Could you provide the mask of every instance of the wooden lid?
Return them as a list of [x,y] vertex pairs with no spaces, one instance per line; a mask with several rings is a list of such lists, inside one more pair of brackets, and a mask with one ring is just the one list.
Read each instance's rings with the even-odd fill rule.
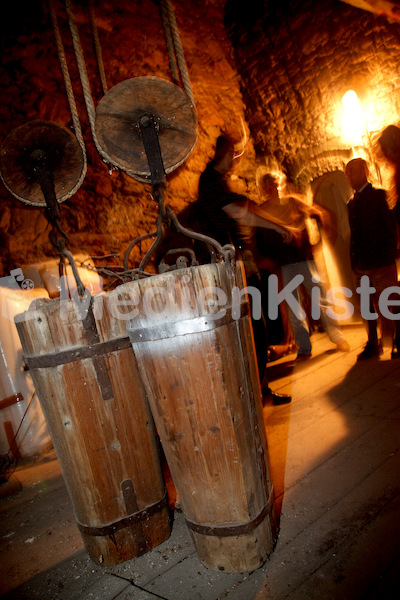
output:
[[75,136],[66,128],[50,121],[34,120],[14,129],[7,137],[0,149],[0,174],[6,188],[18,199],[27,204],[43,207],[47,205],[39,182],[35,178],[33,171],[32,155],[36,150],[41,150],[46,154],[47,162],[54,181],[55,194],[58,202],[63,202],[72,196],[82,182],[84,173],[84,158],[82,150]]
[[194,148],[197,138],[197,120],[195,108],[187,95],[177,86],[167,81],[154,77],[138,77],[123,81],[112,88],[102,99],[97,106],[95,128],[97,138],[106,159],[119,168],[127,172],[140,181],[150,181],[150,169],[141,136],[139,124],[140,117],[145,114],[154,115],[165,173],[170,173],[182,164],[188,157]]

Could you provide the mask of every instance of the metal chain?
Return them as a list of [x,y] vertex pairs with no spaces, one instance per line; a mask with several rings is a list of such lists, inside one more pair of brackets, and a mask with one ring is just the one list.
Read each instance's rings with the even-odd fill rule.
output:
[[171,223],[177,232],[191,239],[197,240],[205,244],[210,253],[211,257],[216,254],[228,265],[234,260],[235,254],[235,248],[230,245],[221,246],[217,240],[186,228],[181,224],[176,216],[172,211],[169,206],[165,206],[164,190],[162,185],[153,186],[153,196],[159,206],[159,212],[156,223],[156,231],[135,238],[130,244],[125,252],[124,261],[124,267],[126,271],[129,269],[129,256],[133,248],[142,241],[151,237],[155,238],[151,246],[144,256],[137,270],[134,270],[139,277],[143,274],[147,275],[145,269],[149,262],[161,244],[165,237],[165,231],[164,226],[171,229]]
[[[69,194],[70,197],[77,191],[82,184],[87,172],[87,158],[86,149],[72,85],[57,17],[53,0],[48,0],[48,6],[61,69],[64,80],[67,96],[76,138],[81,149],[83,160],[83,166],[81,174],[76,184]],[[84,294],[84,287],[80,277],[72,254],[67,250],[67,246],[69,239],[59,222],[60,211],[59,210],[54,190],[54,182],[49,180],[47,186],[45,197],[47,207],[46,210],[46,217],[52,228],[49,235],[49,239],[60,255],[67,258],[71,266],[76,283],[79,295]],[[44,179],[40,178],[41,184],[43,190]],[[46,165],[42,164],[41,169]],[[42,157],[41,162],[45,159]]]
[[59,268],[61,279],[61,272],[65,263],[64,257],[67,259],[72,269],[73,275],[77,286],[77,290],[80,297],[84,295],[85,291],[85,287],[82,281],[73,256],[67,247],[69,240],[68,236],[62,228],[59,222],[59,213],[50,206],[48,206],[46,212],[46,217],[52,228],[49,234],[49,238],[51,242],[61,256]]

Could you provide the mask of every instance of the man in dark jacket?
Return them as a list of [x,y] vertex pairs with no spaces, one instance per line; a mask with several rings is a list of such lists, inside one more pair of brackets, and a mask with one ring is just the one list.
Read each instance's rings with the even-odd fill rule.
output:
[[[350,247],[352,268],[356,277],[356,281],[359,286],[362,277],[367,275],[371,288],[376,288],[370,297],[370,305],[366,315],[361,304],[361,312],[368,331],[368,341],[362,353],[358,357],[358,361],[382,354],[382,343],[392,345],[392,357],[399,357],[400,345],[400,321],[389,318],[383,314],[379,305],[379,298],[382,292],[388,288],[394,288],[398,287],[397,271],[395,259],[397,244],[396,219],[394,213],[388,207],[385,190],[375,188],[369,183],[368,178],[369,173],[366,161],[358,157],[350,161],[346,167],[346,175],[355,193],[348,205],[351,239]],[[377,320],[379,320],[382,339],[378,339]],[[373,309],[379,318],[374,317]]]
[[253,210],[258,206],[245,196],[234,192],[229,187],[226,180],[226,176],[230,170],[235,156],[234,144],[227,136],[219,136],[217,140],[214,158],[208,164],[200,177],[198,198],[193,207],[194,215],[206,230],[207,234],[216,239],[223,245],[230,243],[240,249],[245,247],[252,235],[252,227],[259,227],[273,230],[279,233],[285,241],[289,241],[292,237],[285,228],[257,215]]
[[[193,222],[200,231],[217,240],[221,245],[230,244],[234,245],[238,254],[243,260],[248,285],[259,289],[259,274],[252,253],[252,240],[255,226],[274,230],[280,234],[284,240],[290,241],[292,235],[282,227],[271,222],[257,215],[253,211],[255,204],[245,196],[236,193],[230,189],[226,181],[226,176],[230,169],[235,156],[234,143],[227,136],[220,136],[217,140],[214,158],[208,164],[200,177],[198,198],[192,206],[192,216]],[[292,398],[287,395],[272,393],[265,377],[268,341],[264,317],[260,319],[252,318],[252,322],[260,380],[264,397],[272,397],[273,404],[279,404],[289,402]]]

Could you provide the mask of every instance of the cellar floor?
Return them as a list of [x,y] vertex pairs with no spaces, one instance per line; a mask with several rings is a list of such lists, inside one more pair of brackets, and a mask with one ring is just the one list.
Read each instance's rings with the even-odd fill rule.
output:
[[156,598],[171,600],[284,600],[387,600],[397,597],[400,578],[400,359],[392,360],[388,348],[380,358],[357,363],[355,359],[366,341],[362,325],[353,324],[343,329],[352,350],[348,353],[337,352],[325,334],[313,333],[313,357],[306,362],[294,363],[292,354],[270,364],[268,371],[272,390],[292,393],[292,404],[279,406],[265,405],[263,409],[269,448],[269,459],[277,506],[281,510],[280,531],[277,545],[268,562],[252,574],[230,574],[213,572],[200,563],[180,510],[174,510],[172,534],[167,541],[144,555],[113,567],[97,567],[88,556],[73,517],[72,508],[54,451],[50,451],[39,458],[21,461],[8,482],[0,486],[0,591],[4,598],[25,600],[149,600]]

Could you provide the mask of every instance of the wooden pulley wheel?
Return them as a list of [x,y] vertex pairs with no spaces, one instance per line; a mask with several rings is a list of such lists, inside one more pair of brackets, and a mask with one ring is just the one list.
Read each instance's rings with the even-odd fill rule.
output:
[[97,107],[95,127],[97,138],[106,159],[119,168],[126,171],[136,179],[147,182],[150,178],[150,169],[140,129],[140,119],[147,115],[151,115],[155,124],[165,173],[169,174],[181,165],[188,157],[194,148],[197,138],[197,120],[195,108],[187,95],[176,85],[156,77],[138,77],[123,81],[115,86],[102,98]]
[[66,128],[50,121],[34,120],[14,129],[6,138],[0,149],[0,174],[6,188],[19,200],[27,204],[40,207],[46,207],[46,202],[42,188],[35,172],[35,156],[39,153],[45,156],[46,165],[54,184],[54,191],[58,203],[63,202],[72,196],[76,191],[84,169],[84,158],[82,150],[75,136]]

